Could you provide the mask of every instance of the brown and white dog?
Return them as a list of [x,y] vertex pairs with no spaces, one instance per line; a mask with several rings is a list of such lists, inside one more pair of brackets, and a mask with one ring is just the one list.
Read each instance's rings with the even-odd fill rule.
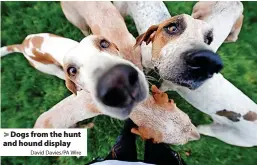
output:
[[[247,147],[256,146],[257,144],[257,105],[248,97],[227,80],[220,74],[214,74],[213,77],[207,80],[201,86],[194,90],[189,89],[180,85],[175,85],[174,82],[166,81],[162,84],[163,89],[171,89],[176,91],[192,105],[203,112],[211,116],[214,121],[212,124],[200,126],[198,128],[199,132],[206,135],[215,137],[227,143],[234,145]],[[163,2],[115,2],[121,13],[127,13],[131,15],[135,21],[140,35],[138,41],[141,41],[142,37],[146,43],[152,41],[152,46],[148,47],[141,47],[143,53],[144,48],[149,49],[150,47],[150,51],[146,51],[142,54],[143,58],[147,56],[150,61],[155,54],[157,48],[160,58],[163,55],[168,54],[166,50],[174,50],[173,46],[182,48],[180,45],[177,45],[176,40],[181,43],[180,38],[181,34],[175,32],[181,32],[180,30],[176,30],[168,39],[171,44],[164,45],[161,39],[167,39],[167,37],[162,37],[167,33],[162,25],[174,18],[170,18],[168,11]],[[214,27],[214,31],[218,31],[215,28],[224,28],[226,34],[222,33],[213,33],[213,37],[206,37],[210,42],[210,49],[215,50],[223,43],[226,37],[237,36],[241,26],[240,23],[242,19],[242,4],[239,2],[234,2],[216,2],[214,6],[213,3],[206,3],[204,8],[199,7],[199,3],[194,7],[195,11],[202,14],[201,18],[208,20],[215,24],[214,20],[224,22],[224,23]],[[165,57],[167,64],[161,62],[159,67],[165,67],[167,65],[174,65],[173,56]],[[179,21],[172,23],[167,25],[172,29],[178,29],[179,25]],[[200,31],[203,29],[192,25],[196,25],[190,21],[189,27],[195,28]],[[203,40],[203,38],[198,34],[199,40]],[[203,12],[199,10],[208,10],[208,12]],[[150,12],[152,18],[148,18]],[[191,36],[190,33],[188,36],[190,41]],[[181,39],[187,41],[187,37]],[[191,18],[189,18],[193,21],[198,21]],[[180,37],[175,37],[177,33]],[[234,18],[229,20],[225,18]],[[147,32],[144,34],[143,29]],[[224,21],[220,20],[224,18]],[[187,31],[183,31],[183,34]],[[191,17],[187,15],[186,17]],[[172,60],[167,60],[169,58]]]
[[[142,73],[141,68],[140,47],[134,50],[133,46],[135,42],[135,38],[131,35],[127,29],[123,19],[115,8],[111,3],[102,2],[62,1],[61,4],[62,9],[67,19],[76,26],[86,35],[89,28],[89,26],[94,35],[100,35],[108,39],[111,42],[116,44],[120,53],[112,57],[113,59],[112,63],[115,63],[116,56],[124,57],[128,63],[132,65],[132,63],[136,65],[136,71],[125,67],[126,66],[118,66],[115,68],[111,68],[118,76],[114,74],[108,73],[109,65],[102,65],[99,61],[100,58],[84,58],[84,60],[89,60],[91,64],[82,67],[88,71],[90,67],[97,64],[102,67],[94,71],[94,77],[101,77],[101,79],[97,93],[93,92],[91,94],[100,96],[103,102],[108,105],[119,108],[115,109],[111,108],[113,112],[122,113],[121,109],[124,105],[120,104],[123,100],[125,105],[126,104],[132,105],[133,100],[143,100],[148,94],[148,90],[146,90],[147,84]],[[73,63],[75,57],[78,53],[81,54],[85,53],[91,49],[87,50],[83,48],[83,44],[81,44],[78,49],[74,49],[74,55],[70,55],[70,62]],[[96,82],[94,83],[89,83],[80,84],[76,84],[85,88],[95,88]],[[128,86],[121,91],[123,81],[128,81]],[[102,71],[106,71],[107,75],[104,77],[98,74]],[[76,79],[71,78],[72,82],[76,83],[80,77],[76,75]],[[115,17],[112,21],[107,20],[110,17]],[[108,89],[115,86],[119,86],[111,90]],[[132,100],[128,100],[130,95],[133,99]],[[80,57],[76,63],[80,63]],[[130,78],[125,78],[122,76],[127,76]],[[134,89],[132,86],[138,87]],[[115,99],[107,99],[109,98],[117,98]]]
[[65,54],[72,48],[78,44],[78,42],[70,39],[47,33],[41,33],[39,34],[31,34],[26,37],[22,44],[13,45],[1,47],[1,57],[2,57],[8,54],[16,52],[19,53],[23,53],[24,56],[29,62],[32,66],[42,72],[52,75],[54,75],[62,79],[65,79],[65,75],[63,71],[63,59]]
[[[126,60],[122,59],[117,46],[101,36],[89,36],[85,38],[79,43],[73,40],[46,33],[36,34],[27,36],[22,44],[3,47],[1,49],[1,56],[14,52],[18,52],[23,53],[31,65],[42,72],[54,75],[62,79],[65,79],[67,88],[75,94],[82,89],[88,91],[101,113],[121,119],[127,118],[134,106],[146,98],[148,94],[148,84],[142,71],[137,68],[134,64]],[[114,100],[109,100],[109,95],[118,98]]]
[[[213,39],[213,29],[206,22],[192,18],[191,16],[184,14],[170,18],[170,15],[165,6],[162,2],[139,2],[135,1],[131,2],[126,2],[116,1],[114,3],[121,12],[125,15],[130,15],[134,20],[140,36],[138,37],[136,46],[143,44],[141,48],[142,52],[142,61],[146,68],[156,68],[161,78],[177,85],[186,87],[190,89],[195,89],[202,85],[205,81],[213,76],[213,74],[217,73],[222,69],[223,65],[219,55],[215,54],[210,46]],[[153,47],[145,46],[148,44]],[[162,11],[159,14],[158,11]]]
[[240,33],[243,21],[243,5],[242,3],[237,1],[231,2],[217,2],[213,1],[209,2],[205,1],[200,1],[195,4],[193,8],[192,15],[193,18],[202,20],[208,23],[213,29],[213,36],[215,36],[215,38],[212,42],[210,46],[216,51],[221,45],[224,41],[227,42],[233,42],[237,41],[239,33]]

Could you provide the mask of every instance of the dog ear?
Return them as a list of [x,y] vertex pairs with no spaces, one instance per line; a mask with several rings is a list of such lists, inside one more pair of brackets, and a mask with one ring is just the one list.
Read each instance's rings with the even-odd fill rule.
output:
[[225,42],[233,42],[237,41],[239,33],[240,33],[243,22],[243,19],[244,17],[242,13],[237,20],[232,28],[230,33],[226,39]]
[[65,81],[66,86],[73,94],[77,95],[77,89],[75,83],[73,82],[66,76]]
[[157,30],[159,26],[157,25],[152,25],[147,31],[136,38],[136,44],[134,45],[134,49],[135,48],[140,45],[141,45],[143,41],[146,42],[146,46],[147,45],[151,42],[153,41],[156,31]]
[[193,7],[193,8],[191,16],[195,19],[203,20],[211,14],[212,10],[212,9],[214,6],[216,2],[213,1],[211,2],[204,1],[200,1],[196,3]]

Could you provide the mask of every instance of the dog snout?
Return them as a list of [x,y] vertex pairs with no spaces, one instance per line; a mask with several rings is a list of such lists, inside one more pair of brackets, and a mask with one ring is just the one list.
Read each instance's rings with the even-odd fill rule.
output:
[[134,101],[137,96],[136,96],[138,91],[139,85],[138,71],[133,68],[132,66],[121,64],[120,64],[113,67],[106,72],[99,80],[99,82],[97,86],[98,97],[105,105],[118,108],[122,108],[130,106]]
[[201,72],[201,74],[205,74],[209,77],[211,77],[214,73],[218,73],[223,67],[223,64],[221,58],[216,54],[211,51],[207,50],[203,50],[199,51],[189,54],[186,59],[187,64],[189,65],[191,69]]

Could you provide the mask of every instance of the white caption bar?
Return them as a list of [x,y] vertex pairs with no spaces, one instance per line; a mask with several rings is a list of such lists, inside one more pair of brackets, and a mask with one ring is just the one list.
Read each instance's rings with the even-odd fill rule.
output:
[[0,156],[87,156],[87,129],[0,129]]

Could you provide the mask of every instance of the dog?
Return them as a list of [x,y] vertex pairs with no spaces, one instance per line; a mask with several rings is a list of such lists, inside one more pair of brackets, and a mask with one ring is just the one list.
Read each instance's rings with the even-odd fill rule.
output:
[[38,34],[31,34],[26,37],[22,44],[13,45],[1,47],[1,57],[2,57],[8,54],[16,52],[19,53],[23,53],[24,56],[29,62],[33,67],[44,73],[51,74],[49,75],[54,75],[64,80],[65,79],[65,75],[63,69],[63,58],[66,53],[72,48],[78,44],[78,42],[73,40],[48,33],[42,33]]
[[[133,46],[135,42],[135,38],[129,33],[123,19],[113,5],[109,2],[74,2],[62,1],[61,6],[64,14],[69,21],[79,28],[85,33],[89,26],[94,35],[100,35],[107,38],[119,48],[120,52],[119,54],[115,54],[111,57],[112,61],[110,64],[103,65],[104,60],[102,64],[98,64],[99,58],[94,57],[90,58],[85,58],[82,60],[87,60],[93,65],[97,64],[101,66],[97,72],[91,73],[96,77],[102,78],[101,79],[96,92],[90,92],[91,94],[99,96],[101,101],[105,103],[105,105],[97,104],[102,107],[102,106],[109,105],[113,107],[120,107],[118,108],[112,108],[104,107],[110,110],[115,114],[120,113],[119,116],[111,116],[121,119],[123,115],[120,115],[125,112],[124,117],[128,115],[126,108],[122,110],[124,105],[134,107],[134,102],[141,101],[147,97],[148,93],[148,86],[144,74],[140,69],[141,67],[140,48],[134,50]],[[85,88],[95,89],[97,85],[97,81],[92,81],[92,83],[80,82],[79,78],[74,79],[70,77],[70,84],[77,84],[77,86],[83,86],[82,89]],[[122,61],[126,62],[130,65],[137,66],[132,69],[125,66],[119,66],[112,68],[109,72],[107,68],[116,63],[118,55]],[[73,52],[76,57],[77,51],[85,52],[89,50],[84,49],[82,43],[80,47]],[[111,21],[104,19],[110,16],[116,16],[116,19]],[[91,67],[89,64],[82,67],[89,72]],[[98,75],[101,70],[107,72],[107,76]],[[71,52],[70,57],[71,64],[75,60]],[[114,71],[117,75],[112,74],[110,71]],[[78,59],[79,64],[81,59]],[[121,57],[125,58],[126,60],[122,59]],[[76,77],[80,77],[77,74]]]
[[[121,119],[127,118],[129,114],[135,105],[146,98],[148,93],[148,86],[144,74],[133,64],[119,57],[120,56],[118,48],[115,44],[110,42],[102,36],[88,36],[79,43],[73,40],[46,33],[34,34],[27,37],[21,45],[12,45],[1,48],[1,56],[14,52],[18,52],[23,53],[31,65],[42,72],[54,75],[62,79],[65,79],[67,88],[75,94],[82,89],[88,91],[97,104],[102,113]],[[73,54],[74,51],[80,51],[81,48],[73,50],[76,48],[85,46],[88,50],[84,53],[80,52],[81,57],[77,57],[79,53]],[[82,59],[88,58],[91,60],[86,60],[86,64],[87,68],[83,68]],[[108,100],[109,96],[111,95],[118,98],[114,100]],[[96,65],[92,65],[93,59],[97,60]],[[73,74],[78,70],[79,71],[74,77]],[[127,88],[128,91],[121,89],[120,88]],[[122,84],[119,79],[124,79]],[[120,85],[126,83],[127,85],[121,86]],[[98,63],[99,59],[101,59],[101,63]],[[86,83],[89,87],[84,87]],[[79,84],[75,84],[78,82],[82,82]],[[72,82],[76,80],[76,83]],[[119,86],[119,89],[115,87]]]
[[[115,7],[109,2],[66,2],[62,1],[61,6],[65,16],[68,20],[81,30],[84,35],[89,35],[89,26],[93,33],[104,36],[112,41],[118,48],[121,53],[117,54],[113,54],[113,58],[117,58],[114,56],[120,56],[127,60],[132,61],[137,67],[142,69],[141,61],[140,48],[134,49],[133,47],[136,41],[136,40],[128,31],[124,20]],[[79,121],[96,116],[104,113],[96,109],[96,105],[91,103],[88,91],[81,91],[77,91],[77,96],[73,95],[68,97],[63,100],[46,112],[41,115],[37,120],[34,127],[37,128],[65,128],[72,127]],[[114,85],[109,81],[102,81],[101,88],[105,89],[108,86]],[[117,104],[112,101],[118,101],[119,99],[123,99],[122,96],[117,97],[115,94],[111,96],[118,99],[104,100],[111,102],[107,104]],[[67,86],[75,93],[77,89],[73,89],[75,85],[72,81],[67,81]],[[101,58],[93,58],[98,61],[93,62],[90,58],[88,62],[92,63],[92,65],[98,65]],[[146,91],[141,94],[145,96],[148,91]],[[65,115],[61,118],[57,117],[61,114]],[[103,18],[114,18],[108,20]],[[95,83],[91,83],[91,86],[97,84]],[[85,88],[94,88],[92,87],[87,87],[85,84]],[[118,109],[119,113],[123,110]],[[107,71],[105,66],[103,69]],[[125,69],[120,68],[121,71]],[[144,82],[145,86],[148,84]],[[113,111],[116,112],[115,108]],[[84,49],[83,51],[88,51]]]
[[[208,125],[198,126],[198,131],[203,134],[215,137],[229,144],[246,147],[257,146],[257,132],[256,128],[257,118],[257,105],[250,99],[220,74],[214,74],[214,76],[206,81],[198,88],[194,90],[189,89],[180,85],[176,85],[169,81],[165,81],[162,85],[162,89],[171,89],[176,91],[185,99],[196,108],[209,115],[214,119],[214,123]],[[115,4],[123,14],[128,13],[134,18],[140,35],[144,29],[151,26],[150,22],[166,22],[167,18],[169,14],[165,6],[162,2],[115,2]],[[211,49],[216,50],[218,49],[217,45],[221,45],[224,41],[221,41],[220,38],[229,36],[234,27],[229,24],[232,29],[228,30],[226,35],[222,34],[222,36],[213,36],[214,45],[210,45]],[[228,18],[232,14],[240,17],[242,6],[237,1],[233,8],[238,7],[238,13],[231,13],[225,10],[232,11],[227,4],[225,8],[222,8],[222,17],[227,17],[223,14],[227,12]],[[152,43],[153,50],[160,45],[157,41]],[[147,14],[153,12],[157,15],[153,16],[149,20]],[[158,37],[155,31],[155,36],[150,35],[151,41]],[[143,51],[141,56],[153,56],[154,54],[143,55]],[[212,10],[213,5],[208,8]],[[227,26],[225,23],[220,26]],[[210,20],[216,20],[214,17]],[[218,14],[217,18],[221,18]],[[208,15],[206,17],[202,17],[207,19]],[[158,45],[154,45],[156,42]]]
[[[222,61],[218,55],[212,51],[210,45],[213,39],[213,30],[206,22],[192,18],[191,16],[184,14],[170,18],[168,11],[162,2],[137,2],[114,2],[119,10],[132,16],[135,21],[139,34],[141,34],[137,39],[136,46],[140,45],[144,42],[149,45],[152,41],[152,51],[142,52],[142,56],[143,64],[151,63],[152,65],[144,67],[156,67],[161,78],[177,85],[184,86],[192,90],[197,88],[202,85],[205,81],[213,76],[213,74],[218,73],[223,67]],[[150,28],[143,32],[146,28],[147,25]],[[150,49],[142,47],[141,50]],[[162,12],[158,15],[158,10]],[[164,21],[160,19],[166,19]]]
[[202,20],[206,22],[213,27],[213,31],[215,38],[211,44],[210,46],[212,47],[214,51],[218,51],[217,50],[221,45],[224,41],[227,42],[236,42],[242,26],[244,16],[243,15],[243,5],[242,3],[237,1],[229,2],[224,2],[218,1],[206,2],[202,1],[196,3],[193,8],[192,15],[193,18]]
[[[163,103],[165,106],[155,103],[155,97],[149,96],[146,100],[139,104],[134,108],[133,113],[130,117],[135,123],[139,125],[139,130],[134,130],[134,133],[138,133],[144,137],[149,136],[155,140],[159,142],[166,142],[174,144],[183,144],[191,140],[196,140],[200,138],[200,137],[195,127],[191,122],[189,118],[185,113],[174,106],[168,104],[172,103]],[[90,100],[84,98],[87,98],[85,91],[78,91],[76,99],[73,95],[60,102],[55,106],[51,109],[40,116],[36,121],[35,128],[41,127],[46,128],[50,127],[53,128],[64,128],[71,127],[77,122],[81,120],[89,118],[101,114],[94,105],[92,105]],[[94,20],[94,22],[91,22],[92,25],[98,24],[103,32],[107,31],[108,24],[113,24],[113,21],[120,24],[124,24],[123,28],[126,28],[125,23],[123,19],[120,15],[116,8],[109,2],[108,2],[78,2],[74,4],[81,6],[85,5],[85,9],[90,6],[90,10],[95,11],[94,14],[99,15],[110,15],[104,11],[107,11],[113,14],[109,17],[105,17],[108,22],[106,26],[103,21]],[[128,48],[125,46],[121,46],[120,51],[121,52],[128,50],[133,50],[133,47],[136,42],[135,38],[133,43]],[[77,52],[83,52],[88,49],[82,45],[74,54]],[[126,35],[129,36],[127,40],[123,40],[120,44],[125,44],[131,40],[130,35]],[[111,35],[121,34],[117,31],[108,34],[111,39]],[[92,13],[91,15],[85,15],[85,20],[88,17],[95,17]],[[144,134],[151,129],[151,134]],[[87,59],[93,64],[91,57]],[[124,58],[126,59],[131,59],[125,55]],[[135,56],[140,59],[140,54]],[[156,114],[159,114],[158,119],[156,119]],[[126,31],[123,29],[117,29],[121,31]],[[151,123],[153,127],[148,128]],[[166,125],[170,125],[168,130]],[[91,4],[87,7],[87,3]],[[165,121],[169,123],[165,125]],[[75,11],[69,11],[75,13],[76,13],[74,8]],[[59,116],[62,114],[61,119]],[[95,26],[91,27],[95,29]],[[137,58],[135,61],[139,61]],[[169,136],[170,133],[173,136]],[[175,129],[169,129],[171,128],[171,127]],[[145,125],[146,122],[148,125]],[[139,51],[137,53],[141,53]]]

